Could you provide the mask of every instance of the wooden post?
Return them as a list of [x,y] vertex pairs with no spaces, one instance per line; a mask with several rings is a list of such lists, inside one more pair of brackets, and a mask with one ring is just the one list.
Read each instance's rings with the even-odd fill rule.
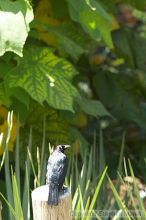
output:
[[58,206],[51,206],[47,203],[49,191],[49,186],[47,185],[43,185],[45,186],[41,186],[32,191],[32,197],[33,215],[33,220],[70,220],[72,219],[72,215],[71,198],[71,193],[69,188],[67,188],[66,192],[62,195],[59,198],[59,202]]

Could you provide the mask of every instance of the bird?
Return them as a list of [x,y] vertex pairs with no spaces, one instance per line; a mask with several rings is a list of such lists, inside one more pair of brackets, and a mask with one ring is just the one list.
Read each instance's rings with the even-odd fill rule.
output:
[[57,206],[59,202],[59,194],[63,189],[63,185],[67,171],[68,161],[65,151],[71,145],[58,145],[48,159],[47,171],[46,178],[46,183],[49,187],[48,204],[48,205],[52,205]]

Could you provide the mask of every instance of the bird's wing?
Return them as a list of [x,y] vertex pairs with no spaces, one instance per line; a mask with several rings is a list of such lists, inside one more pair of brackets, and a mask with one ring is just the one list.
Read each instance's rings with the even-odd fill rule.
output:
[[54,184],[63,184],[66,174],[67,168],[67,157],[63,154],[52,154],[49,159],[48,162],[48,167],[47,174],[48,182],[54,182]]
[[63,159],[58,167],[58,173],[59,179],[58,184],[63,185],[65,178],[67,170],[67,165],[68,161],[66,156],[64,159],[63,157]]

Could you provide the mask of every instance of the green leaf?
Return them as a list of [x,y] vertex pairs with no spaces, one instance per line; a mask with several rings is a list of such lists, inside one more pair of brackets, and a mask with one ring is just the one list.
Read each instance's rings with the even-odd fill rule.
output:
[[98,116],[110,116],[111,118],[111,114],[109,113],[101,102],[96,100],[90,100],[83,98],[78,99],[76,100],[79,105],[83,111],[90,115],[97,117]]
[[145,59],[146,53],[146,37],[142,37],[138,35],[135,34],[134,36],[131,32],[131,46],[134,56],[134,57],[136,64],[136,68],[140,69],[140,70],[144,71],[144,75],[145,77],[146,65]]
[[51,4],[51,6],[53,17],[54,18],[58,19],[63,18],[68,14],[67,7],[67,5],[66,0],[62,0],[61,3],[63,6],[64,7],[60,7],[60,0],[50,0]]
[[146,68],[145,58],[146,54],[146,37],[139,34],[130,30],[131,29],[123,29],[125,28],[113,32],[113,41],[115,45],[115,47],[120,56],[122,56],[125,60],[125,62],[129,64],[136,69],[144,70],[145,72]]
[[111,113],[120,119],[124,121],[130,122],[132,121],[136,123],[140,126],[144,128],[146,128],[146,117],[145,113],[140,104],[140,99],[131,92],[125,89],[121,83],[119,75],[118,76],[109,72],[101,72],[97,74],[96,75],[94,79],[94,86],[98,96],[105,106],[109,109]]
[[111,35],[112,23],[112,19],[110,16],[104,9],[100,4],[98,1],[92,0],[88,1],[83,0],[79,0],[77,3],[75,0],[68,0],[69,7],[69,11],[72,19],[77,22],[79,22],[85,31],[94,39],[98,41],[101,39],[101,36],[110,48],[114,47],[113,46]]
[[76,25],[72,22],[67,22],[57,27],[55,27],[48,25],[42,25],[43,29],[49,32],[52,32],[56,36],[58,43],[58,45],[57,45],[60,49],[64,51],[68,54],[76,61],[78,60],[81,55],[82,54],[86,52],[85,46],[89,43],[89,38],[86,36],[84,36],[84,32],[82,30],[78,24],[78,26]]
[[11,102],[11,101],[10,97],[6,94],[5,90],[4,85],[3,83],[0,83],[0,105],[4,105],[8,107],[10,106]]
[[19,116],[19,119],[21,123],[21,125],[25,123],[28,115],[28,110],[29,110],[27,106],[26,107],[26,103],[25,105],[22,99],[21,101],[17,99],[14,97],[13,100],[11,107],[10,105],[11,109],[13,109],[15,113],[15,115]]
[[20,56],[22,57],[22,53],[24,44],[28,35],[29,29],[29,24],[33,19],[33,13],[32,8],[28,0],[18,0],[14,1],[6,0],[1,0],[0,3],[0,34],[1,38],[0,47],[0,56],[2,56],[6,51],[10,51],[14,52]]
[[[0,59],[0,78],[4,78],[8,71],[9,72],[14,66],[10,61],[6,62],[5,60]],[[4,57],[5,56],[1,57],[4,58]]]
[[[9,88],[7,85],[6,90],[6,92],[9,97],[14,97],[22,103],[27,107],[28,110],[29,107],[29,96],[27,92],[23,89],[19,87],[17,88]],[[19,93],[19,97],[18,95]]]
[[54,55],[52,51],[47,48],[42,48],[37,47],[28,49],[24,52],[24,57],[21,61],[18,67],[15,68],[7,74],[6,79],[5,77],[6,85],[11,88],[18,87],[23,88],[27,92],[28,92],[31,97],[40,103],[47,101],[49,105],[53,106],[54,108],[59,109],[69,110],[73,111],[73,101],[75,96],[78,96],[78,93],[75,87],[70,82],[77,73],[73,66],[69,62]]
[[73,107],[73,97],[78,96],[80,96],[79,95],[75,87],[72,86],[70,82],[69,82],[65,79],[58,79],[56,77],[56,81],[52,84],[52,87],[49,87],[48,90],[47,100],[48,104],[55,108],[65,110],[69,110],[73,112],[74,112]]
[[[123,29],[119,29],[119,30],[114,31],[112,35],[113,37],[113,41],[116,49],[119,56],[122,56],[125,60],[125,62],[129,64],[130,64],[133,68],[135,64],[134,61],[135,61],[134,58],[131,48],[131,46],[130,41],[133,45],[133,39],[131,39],[129,40],[128,34],[129,36],[129,31],[127,31]],[[132,35],[133,37],[133,32]]]

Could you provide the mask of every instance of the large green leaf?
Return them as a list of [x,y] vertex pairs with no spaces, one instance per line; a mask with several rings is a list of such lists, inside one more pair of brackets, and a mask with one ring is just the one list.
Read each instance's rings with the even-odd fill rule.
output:
[[[129,64],[133,67],[135,67],[135,63],[133,51],[131,48],[131,44],[133,44],[133,39],[131,39],[130,32],[128,29],[121,29],[117,30],[112,33],[113,39],[114,44],[118,54],[121,58],[121,55],[125,60],[125,62]],[[133,36],[133,33],[132,34]]]
[[120,56],[123,56],[121,57],[125,58],[125,62],[129,64],[133,67],[137,69],[144,70],[145,72],[146,68],[146,64],[145,60],[146,52],[146,37],[144,36],[140,36],[145,32],[143,31],[140,33],[136,33],[138,32],[133,33],[133,30],[127,29],[128,28],[123,28],[114,32],[113,33],[113,41],[115,45],[115,47]]
[[7,73],[8,72],[14,67],[13,63],[11,62],[5,62],[4,60],[0,59],[0,78],[3,78]]
[[57,47],[64,51],[68,54],[73,58],[73,60],[77,61],[81,55],[82,54],[88,51],[85,48],[88,43],[89,45],[89,38],[86,36],[84,36],[84,32],[83,31],[79,25],[76,25],[72,22],[67,22],[57,27],[55,27],[48,25],[42,25],[43,29],[54,34],[55,34],[58,43]]
[[96,74],[96,75],[94,79],[94,86],[98,95],[100,99],[103,103],[112,113],[114,115],[120,119],[124,120],[122,121],[132,122],[132,121],[136,123],[140,126],[144,128],[146,128],[146,115],[140,103],[140,101],[138,97],[133,94],[133,93],[125,89],[120,82],[120,78],[116,75],[109,72],[103,72]]
[[4,84],[2,83],[0,83],[0,105],[4,105],[8,107],[9,107],[11,103],[11,99],[9,97],[9,95],[8,97],[5,91]]
[[23,47],[29,32],[29,24],[33,19],[33,11],[31,6],[28,0],[18,0],[14,1],[6,0],[1,0],[0,3],[0,52],[0,56],[1,56],[7,51],[12,51],[19,55],[20,56],[22,56]]
[[16,100],[17,100],[24,104],[27,110],[29,107],[29,98],[30,98],[28,93],[23,89],[21,87],[15,88],[17,87],[12,88],[6,87],[6,94],[10,97],[16,98]]
[[78,92],[72,85],[70,81],[77,73],[73,66],[69,62],[54,55],[52,51],[47,48],[42,48],[36,47],[25,50],[24,57],[21,61],[18,67],[15,68],[8,73],[5,79],[6,87],[20,87],[24,89],[28,92],[31,97],[40,103],[47,101],[49,105],[53,106],[55,108],[60,109],[69,110],[73,111],[73,100],[75,96],[78,96]]
[[137,68],[141,70],[144,71],[144,75],[145,75],[146,67],[146,63],[145,59],[146,55],[146,37],[142,37],[136,34],[134,35],[132,35],[131,40],[132,43],[131,44],[132,49],[134,56],[136,65],[136,69]]
[[88,114],[96,117],[97,116],[110,116],[111,118],[111,115],[106,109],[100,101],[96,100],[90,100],[83,98],[79,98],[81,99],[77,99],[77,101],[82,110]]
[[113,46],[111,36],[112,23],[112,19],[109,15],[100,4],[98,1],[94,0],[81,0],[77,1],[73,0],[68,0],[69,7],[69,11],[71,16],[73,20],[80,23],[84,30],[94,39],[98,41],[101,39],[101,36],[107,44],[108,46],[112,48]]
[[73,101],[73,97],[79,96],[79,95],[75,87],[72,86],[70,82],[69,83],[66,79],[62,79],[56,78],[56,79],[53,86],[48,88],[48,93],[47,100],[48,104],[55,108],[60,109],[66,110],[70,110],[74,112],[73,108],[72,107]]

